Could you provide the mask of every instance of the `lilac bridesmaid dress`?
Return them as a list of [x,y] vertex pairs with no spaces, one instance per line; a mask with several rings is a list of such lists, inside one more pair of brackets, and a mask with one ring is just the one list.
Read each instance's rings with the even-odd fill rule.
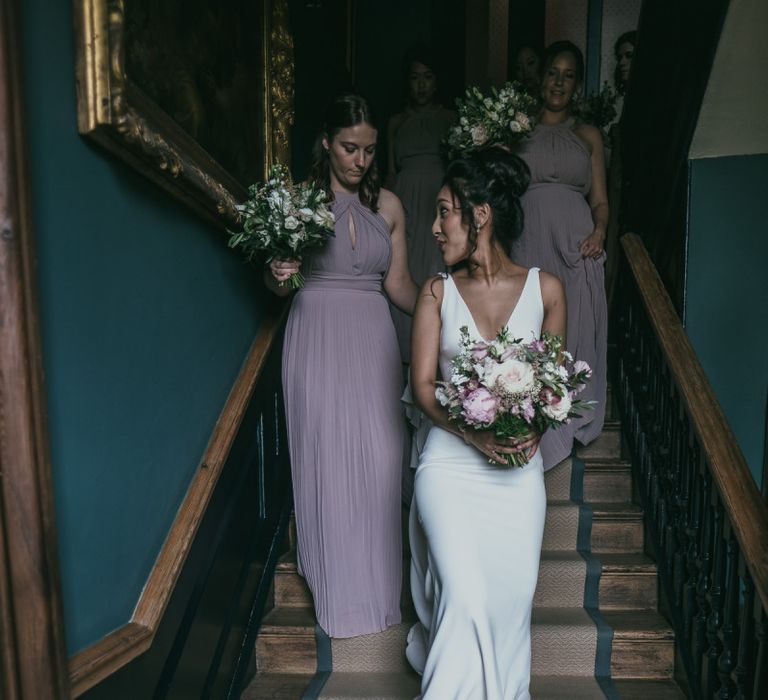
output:
[[607,306],[604,279],[604,255],[597,260],[582,258],[578,244],[591,233],[594,226],[589,205],[586,198],[591,185],[591,158],[586,144],[573,132],[574,120],[570,118],[558,125],[538,125],[530,137],[522,140],[518,153],[531,169],[531,184],[521,200],[524,214],[524,230],[513,251],[515,261],[527,267],[538,267],[558,277],[564,285],[567,302],[567,347],[576,359],[585,360],[593,370],[593,377],[579,398],[596,401],[595,408],[570,424],[546,432],[540,445],[545,469],[553,467],[571,453],[574,438],[587,445],[601,433],[604,421],[607,381]]
[[[382,283],[391,259],[390,229],[384,219],[363,205],[356,194],[335,193],[336,237],[304,263],[306,284],[294,297],[286,329],[282,370],[293,482],[299,569],[313,594],[318,623],[332,637],[347,637],[377,632],[399,622],[402,557],[400,509],[400,493],[404,424],[400,401],[402,378],[398,345]],[[354,241],[350,229],[350,216],[355,230]]]

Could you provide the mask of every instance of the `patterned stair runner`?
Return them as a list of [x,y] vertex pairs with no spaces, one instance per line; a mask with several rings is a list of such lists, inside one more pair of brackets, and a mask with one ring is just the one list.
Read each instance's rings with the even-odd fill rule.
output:
[[[537,699],[624,698],[684,698],[672,679],[675,641],[666,623],[656,611],[656,572],[652,561],[643,554],[642,513],[631,502],[631,479],[628,465],[620,459],[618,424],[608,423],[601,438],[545,474],[548,506],[541,563],[532,619],[532,696]],[[381,633],[348,639],[329,639],[314,622],[309,595],[295,572],[295,557],[288,556],[276,583],[276,608],[265,617],[257,649],[258,676],[242,696],[243,700],[302,698],[324,700],[411,700],[419,694],[419,677],[410,668],[404,656],[406,634],[415,617],[406,588],[403,603],[404,622]]]

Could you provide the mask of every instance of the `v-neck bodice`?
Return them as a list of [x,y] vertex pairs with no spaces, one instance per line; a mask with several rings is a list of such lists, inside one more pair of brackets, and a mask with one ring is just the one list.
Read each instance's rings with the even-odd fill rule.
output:
[[[451,361],[460,352],[460,328],[467,325],[472,339],[491,341],[482,336],[468,306],[461,295],[452,276],[446,274],[441,309],[441,318],[442,324],[439,363],[443,378],[449,378],[452,373]],[[540,336],[544,312],[539,279],[539,269],[534,267],[529,270],[522,292],[505,326],[514,337],[527,341]]]

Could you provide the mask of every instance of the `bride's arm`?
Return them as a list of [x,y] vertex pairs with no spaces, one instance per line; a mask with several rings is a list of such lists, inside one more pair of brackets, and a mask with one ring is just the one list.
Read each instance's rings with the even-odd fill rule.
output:
[[434,424],[460,437],[491,459],[502,464],[507,464],[503,454],[517,452],[527,448],[518,445],[511,439],[497,438],[493,430],[478,431],[474,430],[461,431],[457,423],[449,420],[448,411],[436,400],[435,393],[442,325],[440,311],[444,289],[443,279],[438,276],[427,280],[422,287],[417,300],[412,329],[411,364],[410,375],[411,387],[416,404],[429,418]]

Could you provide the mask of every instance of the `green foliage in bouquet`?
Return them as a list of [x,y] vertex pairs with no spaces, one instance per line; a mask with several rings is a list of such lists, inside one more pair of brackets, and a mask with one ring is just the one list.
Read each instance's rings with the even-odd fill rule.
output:
[[605,82],[600,92],[589,95],[584,98],[579,102],[575,111],[577,117],[582,121],[603,130],[614,121],[617,115],[616,105],[618,97],[616,92]]
[[[289,259],[300,259],[303,253],[309,249],[323,246],[334,233],[334,216],[327,202],[326,192],[314,183],[293,183],[287,166],[277,164],[272,166],[267,183],[253,185],[248,189],[249,195],[245,202],[237,206],[243,230],[236,232],[230,231],[229,247],[240,249],[251,262],[265,256],[267,263],[274,258]],[[304,281],[301,273],[296,273],[286,283],[294,289],[301,287]]]
[[450,158],[454,158],[462,153],[494,144],[511,145],[533,130],[538,107],[536,100],[527,93],[519,83],[509,82],[498,90],[493,86],[486,95],[478,87],[471,87],[467,89],[464,97],[456,100],[458,123],[449,131],[445,144]]

